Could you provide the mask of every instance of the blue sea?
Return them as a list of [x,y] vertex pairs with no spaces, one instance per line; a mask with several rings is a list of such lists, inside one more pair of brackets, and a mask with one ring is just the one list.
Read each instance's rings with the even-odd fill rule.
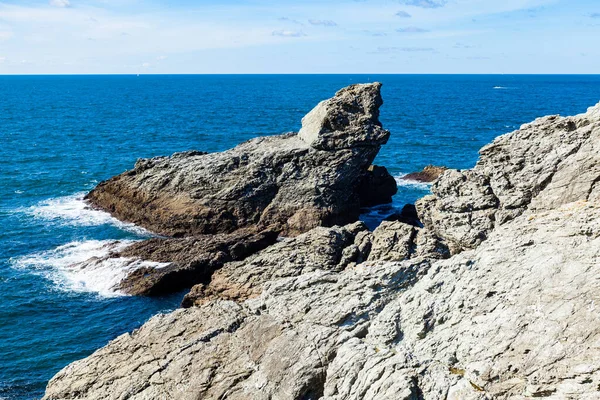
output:
[[[137,328],[153,315],[177,308],[184,293],[153,299],[120,296],[109,289],[122,273],[118,266],[87,271],[72,265],[89,257],[105,253],[105,244],[119,239],[123,245],[150,236],[143,229],[117,221],[104,213],[87,209],[81,197],[101,181],[132,167],[137,158],[164,155],[183,150],[222,151],[250,138],[299,130],[301,117],[321,100],[330,97],[340,88],[353,83],[382,81],[384,102],[380,115],[384,126],[392,132],[390,142],[383,147],[376,161],[397,177],[432,164],[468,169],[476,163],[479,149],[495,137],[545,114],[579,114],[600,101],[600,76],[367,75],[141,76],[0,76],[0,399],[29,399],[42,397],[47,380],[70,362],[85,357],[119,335]],[[393,205],[365,211],[365,219],[372,227],[384,216],[428,193],[428,185],[401,182]]]

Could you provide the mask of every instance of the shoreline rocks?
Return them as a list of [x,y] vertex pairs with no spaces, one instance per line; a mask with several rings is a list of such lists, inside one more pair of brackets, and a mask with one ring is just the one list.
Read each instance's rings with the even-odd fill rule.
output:
[[[152,318],[139,329],[119,337],[90,356],[67,366],[49,382],[44,399],[145,399],[149,398],[214,399],[305,399],[338,400],[446,399],[450,400],[525,399],[530,398],[597,399],[600,382],[600,318],[597,307],[600,284],[600,112],[600,104],[579,117],[544,117],[483,147],[478,164],[469,171],[447,170],[432,186],[433,194],[418,201],[415,207],[423,228],[390,220],[371,233],[360,222],[338,227],[319,227],[277,243],[238,262],[230,262],[214,273],[210,282],[197,285],[186,298],[186,308]],[[336,143],[335,134],[323,143]]]
[[86,196],[87,201],[122,220],[132,222],[171,238],[153,239],[136,244],[116,255],[134,260],[156,261],[170,264],[159,268],[146,267],[131,271],[116,289],[127,294],[155,296],[175,292],[210,280],[211,274],[229,261],[238,261],[274,243],[278,235],[294,236],[319,226],[343,225],[358,220],[361,207],[389,203],[397,190],[396,182],[384,167],[371,165],[373,160],[390,135],[379,123],[379,108],[383,103],[380,92],[381,83],[353,85],[338,91],[334,97],[321,102],[304,117],[300,133],[258,138],[245,142],[225,152],[211,154],[194,151],[177,153],[172,156],[138,160],[134,169],[101,183]]
[[414,172],[408,174],[401,177],[400,179],[405,180],[421,182],[425,183],[429,183],[433,182],[439,178],[449,168],[441,166],[427,165],[422,171]]
[[[443,174],[432,186],[432,194],[420,199],[416,204],[420,219],[438,235],[448,241],[454,253],[477,247],[493,229],[510,221],[522,214],[527,208],[548,209],[581,199],[595,199],[597,188],[595,178],[598,168],[597,159],[598,141],[592,139],[597,133],[597,121],[600,109],[599,105],[589,109],[587,113],[569,117],[549,116],[538,119],[529,124],[524,124],[521,129],[498,137],[490,144],[481,149],[479,161],[473,169],[463,171],[451,170]],[[547,196],[539,196],[543,191]]]
[[[373,205],[389,202],[395,191],[395,183],[383,167],[370,167],[381,146],[387,142],[390,132],[382,128],[379,118],[379,108],[383,103],[380,92],[381,83],[352,85],[337,92],[333,98],[319,103],[304,119],[300,134],[289,134],[253,139],[224,152],[208,154],[194,151],[137,161],[134,169],[101,183],[85,197],[92,206],[108,211],[120,220],[134,223],[156,233],[174,237],[180,237],[207,234],[231,233],[239,229],[254,229],[258,232],[268,227],[275,227],[285,236],[297,235],[318,226],[344,225],[358,220],[361,203]],[[378,189],[378,185],[385,185],[385,190]]]

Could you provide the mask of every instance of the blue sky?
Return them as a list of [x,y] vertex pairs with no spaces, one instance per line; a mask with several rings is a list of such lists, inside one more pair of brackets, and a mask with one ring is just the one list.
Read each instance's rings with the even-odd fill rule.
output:
[[36,0],[0,1],[0,74],[61,73],[600,73],[600,0],[341,0],[323,1],[249,0],[173,0],[169,1],[107,0]]

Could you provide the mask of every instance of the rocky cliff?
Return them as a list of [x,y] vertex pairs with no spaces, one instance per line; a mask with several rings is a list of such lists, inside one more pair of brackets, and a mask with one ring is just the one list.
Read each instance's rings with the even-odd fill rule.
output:
[[302,121],[300,133],[256,138],[225,152],[209,154],[193,151],[138,161],[133,169],[100,184],[86,196],[87,200],[93,205],[109,212],[119,219],[137,224],[159,234],[178,237],[203,234],[230,233],[240,229],[253,229],[258,231],[271,226],[286,235],[297,235],[315,227],[351,223],[358,219],[361,203],[371,205],[389,202],[396,191],[395,182],[385,170],[369,168],[381,146],[387,142],[390,133],[382,128],[379,118],[379,108],[383,103],[380,92],[381,83],[352,85],[341,90],[332,98],[318,104]]
[[379,118],[379,109],[383,103],[380,91],[381,83],[353,85],[338,91],[334,97],[321,102],[303,118],[300,132],[251,140],[225,152],[211,154],[192,151],[137,161],[135,168],[98,185],[86,198],[94,206],[108,211],[117,217],[170,237],[145,241],[103,258],[85,261],[82,268],[116,258],[134,264],[143,261],[160,262],[159,266],[131,268],[126,277],[115,289],[133,295],[159,295],[176,291],[209,281],[212,274],[227,262],[238,261],[274,243],[279,235],[294,236],[316,227],[352,223],[358,219],[361,207],[389,203],[397,190],[395,180],[384,167],[371,165],[381,146],[387,142],[390,133],[382,127]]
[[[67,366],[48,383],[45,399],[139,399],[162,398],[191,399],[509,399],[595,399],[600,397],[600,190],[600,105],[577,117],[545,117],[501,137],[481,150],[480,160],[472,171],[447,170],[433,186],[432,194],[419,201],[416,206],[424,228],[390,221],[371,233],[359,222],[341,227],[321,227],[284,240],[240,262],[226,263],[210,282],[196,286],[186,298],[186,308],[152,318],[138,330],[121,336],[85,359]],[[324,143],[336,143],[335,136]]]

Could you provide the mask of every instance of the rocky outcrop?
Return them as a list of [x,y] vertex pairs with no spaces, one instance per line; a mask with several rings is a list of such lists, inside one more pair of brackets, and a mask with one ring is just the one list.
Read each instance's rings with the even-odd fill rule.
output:
[[361,262],[367,259],[371,247],[361,245],[361,238],[368,234],[366,226],[359,222],[345,227],[317,228],[299,236],[285,239],[242,262],[234,262],[226,264],[223,268],[216,272],[208,284],[200,284],[193,287],[190,293],[185,296],[183,303],[184,307],[203,304],[209,300],[220,299],[234,300],[238,301],[258,297],[262,292],[264,284],[272,280],[289,277],[293,277],[317,270],[323,270],[341,272],[352,263]]
[[428,183],[433,182],[439,178],[448,168],[440,166],[428,165],[421,171],[414,172],[404,175],[399,179],[405,180],[421,182]]
[[300,236],[285,239],[241,262],[228,263],[214,274],[209,284],[198,284],[185,296],[182,306],[187,307],[203,304],[210,300],[223,299],[240,301],[259,297],[267,283],[274,280],[298,276],[319,270],[340,272],[368,261],[403,261],[415,258],[427,257],[433,259],[447,257],[448,251],[440,241],[428,231],[398,222],[385,222],[373,232],[369,232],[361,221],[344,227],[316,228]]
[[[379,108],[383,103],[380,93],[380,83],[354,85],[341,90],[331,99],[321,102],[304,118],[301,133],[257,138],[222,153],[183,152],[166,157],[139,160],[133,169],[98,185],[86,198],[92,205],[108,211],[121,220],[135,223],[157,233],[178,237],[203,234],[231,233],[239,229],[253,229],[258,232],[268,227],[275,227],[285,235],[295,235],[319,226],[343,225],[358,220],[361,202],[372,205],[390,201],[393,190],[384,169],[368,170],[380,148],[389,139],[389,132],[383,129],[379,120]],[[383,181],[387,187],[378,198],[378,188],[369,187],[371,182],[377,186]]]
[[126,258],[132,260],[141,260],[159,263],[159,266],[150,266],[133,269],[119,284],[115,289],[125,294],[153,296],[176,292],[202,282],[209,282],[214,271],[220,268],[227,262],[241,260],[277,242],[278,232],[270,229],[258,233],[238,231],[231,234],[205,235],[183,238],[155,238],[136,243],[115,254],[111,254],[106,258]]
[[[484,150],[476,167],[469,171],[447,171],[434,185],[434,194],[416,204],[419,210],[426,210],[423,228],[391,220],[372,233],[359,224],[330,228],[318,228],[298,237],[286,239],[239,263],[229,263],[213,275],[213,280],[188,297],[190,307],[154,317],[134,333],[122,335],[91,356],[67,366],[50,381],[44,399],[176,398],[181,399],[317,399],[330,400],[431,399],[468,400],[545,398],[562,399],[597,399],[600,382],[600,319],[598,309],[600,286],[600,161],[597,146],[600,141],[600,105],[584,115],[570,118],[546,118],[498,140]],[[462,242],[478,224],[485,227],[485,236],[463,247]],[[513,169],[509,185],[501,187],[500,170],[493,172],[491,166]],[[541,152],[538,158],[523,149],[543,149],[546,138],[555,138],[553,151]],[[542,173],[549,167],[555,172],[542,181],[531,179],[531,167]],[[449,219],[432,223],[431,214],[444,211]],[[450,258],[443,248],[450,243],[461,251]],[[483,226],[485,217],[494,223]],[[564,124],[572,125],[567,135]]]
[[[498,137],[494,142],[481,149],[479,162],[472,170],[464,171],[453,170],[445,173],[432,186],[432,195],[424,197],[417,204],[418,213],[422,221],[450,243],[455,252],[475,247],[485,240],[494,228],[507,222],[522,214],[530,205],[537,209],[550,209],[578,199],[594,199],[598,189],[594,178],[598,173],[597,153],[599,140],[598,125],[600,106],[596,106],[584,114],[572,117],[548,116],[522,126],[520,130]],[[545,192],[545,196],[539,197],[540,192]]]

